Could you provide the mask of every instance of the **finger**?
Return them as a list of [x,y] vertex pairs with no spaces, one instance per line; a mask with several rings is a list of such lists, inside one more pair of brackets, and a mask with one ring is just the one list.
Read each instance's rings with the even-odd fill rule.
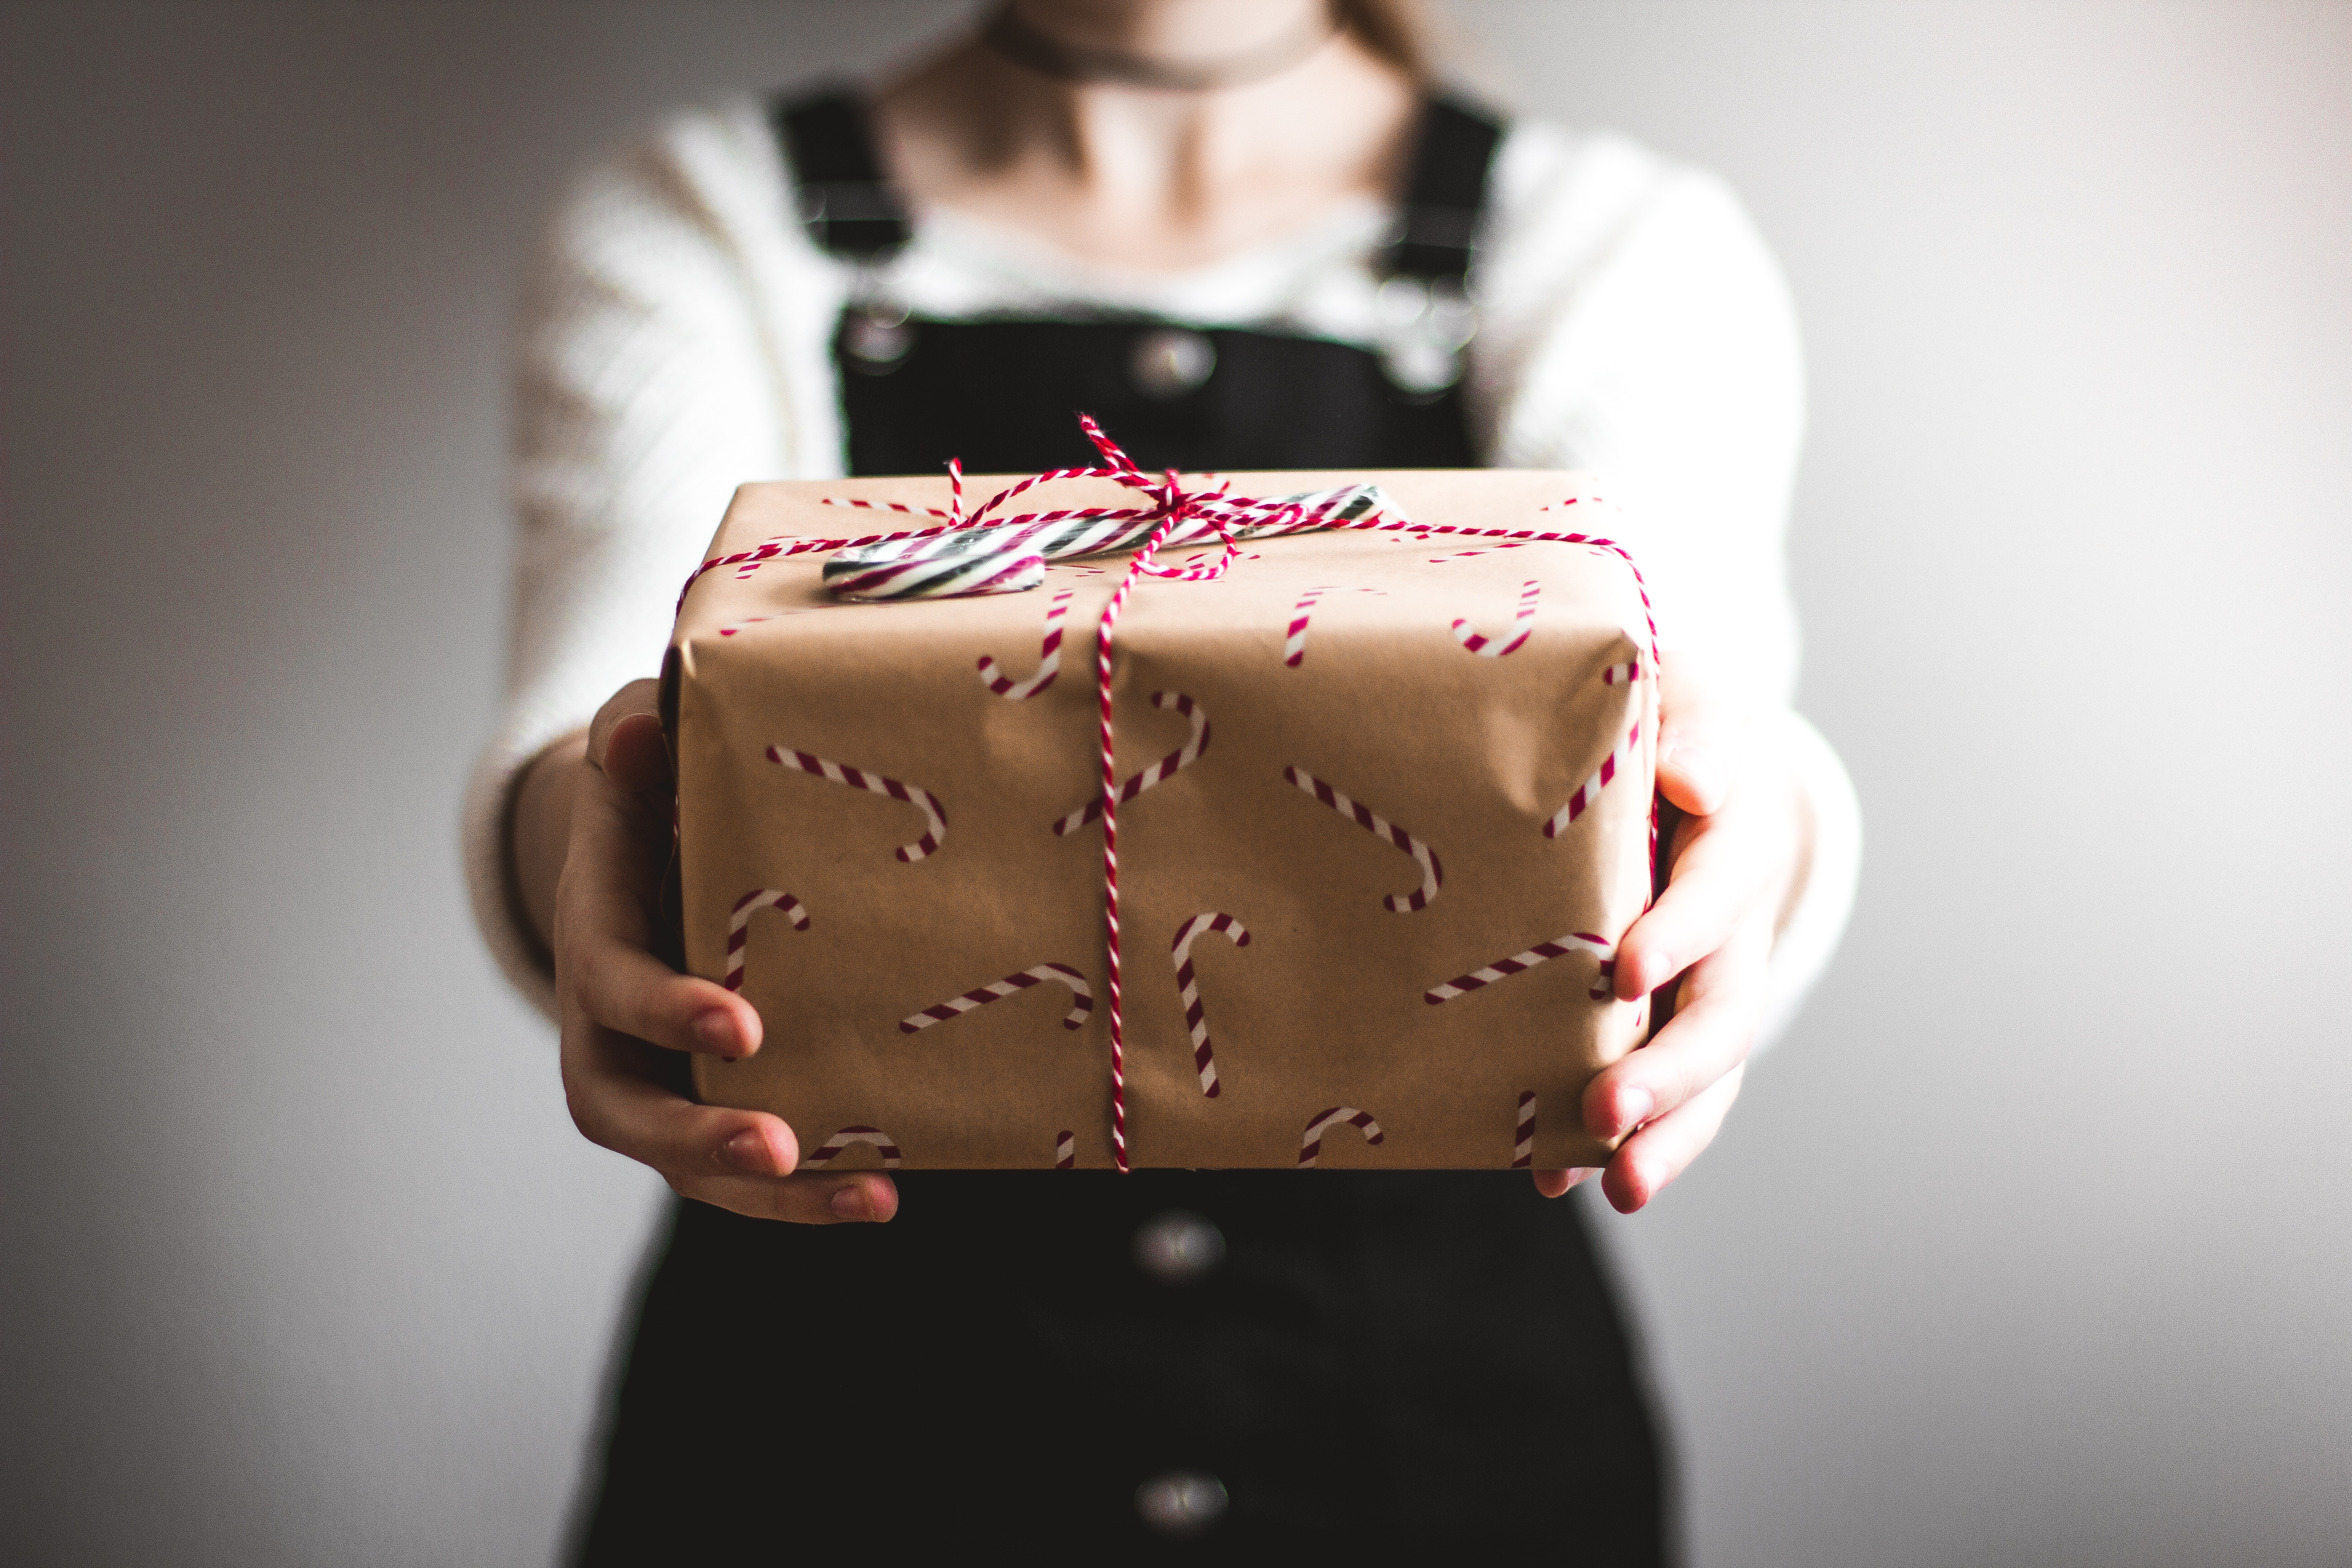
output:
[[1640,1130],[1620,1148],[1602,1174],[1602,1189],[1613,1207],[1624,1215],[1638,1211],[1687,1168],[1714,1139],[1738,1091],[1745,1072],[1744,1065],[1725,1075],[1696,1097]]
[[1718,811],[1729,799],[1743,771],[1747,743],[1747,706],[1712,663],[1685,649],[1661,655],[1659,665],[1660,694],[1658,791],[1679,808],[1703,816]]
[[888,1176],[876,1172],[795,1173],[800,1151],[791,1127],[772,1114],[695,1104],[645,1076],[649,1056],[643,1045],[583,1024],[566,1032],[564,1077],[568,1101],[579,1130],[591,1141],[656,1168],[680,1194],[755,1217],[808,1224],[888,1221],[897,1212],[898,1194]]
[[1752,920],[1685,976],[1674,1018],[1649,1044],[1609,1066],[1587,1086],[1580,1104],[1585,1129],[1593,1136],[1611,1142],[1693,1100],[1747,1059],[1765,1012],[1771,931],[1768,920]]
[[1593,1168],[1538,1169],[1532,1172],[1536,1187],[1539,1194],[1548,1198],[1559,1198],[1597,1173]]
[[563,980],[576,996],[586,1019],[626,1036],[670,1049],[738,1059],[756,1053],[763,1037],[763,1024],[757,1011],[740,994],[705,979],[678,973],[638,942],[572,924],[566,930]]
[[647,678],[627,682],[607,700],[590,723],[586,757],[592,767],[604,767],[611,737],[623,721],[635,716],[652,716],[658,725],[659,682]]
[[587,768],[577,778],[572,805],[571,837],[566,847],[560,901],[583,889],[620,898],[640,910],[640,922],[649,919],[668,859],[672,837],[671,816],[667,799],[637,793],[598,769]]
[[655,953],[651,910],[662,857],[648,838],[647,826],[614,781],[597,773],[584,775],[557,908],[559,978],[594,1022],[671,1049],[740,1058],[757,1052],[764,1031],[757,1011],[741,995],[707,980],[680,973]]
[[619,786],[638,797],[667,803],[676,793],[663,726],[656,715],[634,712],[616,721],[604,744],[602,771]]
[[893,1180],[881,1172],[865,1171],[835,1174],[809,1173],[781,1178],[719,1176],[671,1184],[684,1196],[751,1217],[799,1224],[887,1223],[896,1214],[899,1197]]
[[1750,795],[1714,816],[1689,818],[1678,837],[1667,889],[1621,940],[1613,973],[1613,988],[1620,1000],[1633,1000],[1651,994],[1729,939],[1731,932],[1768,902],[1773,879],[1788,860],[1785,837],[1761,800]]
[[796,1170],[800,1151],[793,1131],[782,1120],[765,1112],[703,1105],[687,1100],[663,1080],[666,1066],[654,1047],[593,1022],[573,1008],[567,1008],[561,1040],[563,1081],[569,1108],[582,1133],[592,1141],[664,1171],[781,1176]]

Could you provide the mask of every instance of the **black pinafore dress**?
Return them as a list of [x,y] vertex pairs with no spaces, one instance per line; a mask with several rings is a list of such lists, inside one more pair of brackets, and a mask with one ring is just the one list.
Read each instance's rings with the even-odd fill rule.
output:
[[[1574,1202],[1541,1199],[1524,1173],[900,1173],[900,1213],[887,1226],[793,1226],[683,1201],[642,1303],[577,1560],[590,1565],[806,1560],[851,1551],[875,1562],[938,1563],[1007,1547],[1073,1552],[1080,1562],[1247,1561],[1278,1549],[1380,1562],[1507,1550],[1537,1562],[1652,1565],[1667,1560],[1660,1446],[1628,1338]],[[1414,318],[1380,351],[1256,330],[1195,331],[1139,319],[924,321],[891,308],[866,280],[909,230],[877,167],[856,100],[837,92],[781,107],[776,114],[813,238],[862,271],[834,342],[853,474],[934,473],[950,455],[976,472],[1029,472],[1093,462],[1073,413],[1093,412],[1146,470],[1476,466],[1457,384],[1465,272],[1498,128],[1465,108],[1433,100],[1424,111],[1399,242],[1384,257],[1391,319]]]

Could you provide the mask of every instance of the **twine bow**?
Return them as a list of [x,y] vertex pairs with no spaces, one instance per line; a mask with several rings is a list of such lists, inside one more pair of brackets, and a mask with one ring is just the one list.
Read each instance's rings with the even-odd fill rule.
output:
[[[1144,547],[1147,558],[1159,548],[1220,538],[1227,548],[1216,561],[1165,570],[1147,563],[1141,574],[1195,581],[1219,577],[1237,557],[1239,541],[1324,527],[1379,511],[1384,501],[1373,486],[1357,486],[1267,500],[1231,496],[1229,479],[1207,489],[1186,490],[1172,468],[1156,479],[1147,475],[1085,415],[1080,426],[1105,460],[1103,467],[1055,470],[1017,481],[966,514],[961,463],[948,463],[952,497],[948,510],[828,499],[828,503],[941,518],[943,530],[840,549],[824,563],[824,583],[840,597],[863,600],[954,596],[1025,591],[1042,584],[1045,563]],[[1141,493],[1150,504],[1123,508],[1097,507],[1020,514],[991,521],[991,514],[1027,490],[1052,480],[1080,478],[1108,479]]]
[[[1121,954],[1117,854],[1118,785],[1113,754],[1113,653],[1116,626],[1133,588],[1142,577],[1199,582],[1221,578],[1240,557],[1244,541],[1332,528],[1591,545],[1625,560],[1640,593],[1650,634],[1651,671],[1657,669],[1657,633],[1647,587],[1630,554],[1612,540],[1583,533],[1422,524],[1383,514],[1390,504],[1374,486],[1361,485],[1271,500],[1232,496],[1229,479],[1200,491],[1184,489],[1174,469],[1146,475],[1090,416],[1079,415],[1080,427],[1102,459],[1102,466],[1055,469],[1021,479],[967,512],[961,462],[950,460],[950,504],[947,510],[828,497],[824,504],[939,519],[929,526],[845,540],[772,539],[749,551],[708,559],[686,580],[678,605],[704,574],[732,565],[745,577],[768,561],[822,551],[834,552],[824,567],[824,583],[842,597],[869,599],[926,598],[1025,591],[1042,584],[1045,562],[1135,550],[1097,625],[1097,685],[1107,962],[1112,1086],[1112,1138],[1117,1169],[1129,1171],[1126,1122]],[[990,519],[1005,504],[1045,483],[1072,479],[1104,479],[1137,491],[1148,505],[1067,509]],[[1163,568],[1155,560],[1163,548],[1202,542],[1213,536],[1224,545],[1217,557]],[[1653,802],[1650,853],[1654,867],[1657,815]]]

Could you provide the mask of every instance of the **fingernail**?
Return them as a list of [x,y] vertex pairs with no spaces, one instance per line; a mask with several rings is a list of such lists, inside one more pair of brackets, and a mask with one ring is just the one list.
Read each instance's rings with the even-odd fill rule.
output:
[[727,1009],[713,1007],[698,1016],[690,1026],[698,1042],[710,1051],[730,1058],[740,1054],[739,1047],[740,1037],[733,1016]]
[[1661,760],[1661,766],[1670,763],[1681,773],[1692,790],[1703,797],[1712,799],[1724,783],[1722,760],[1706,745],[1686,742],[1675,742]]
[[747,1128],[729,1138],[719,1151],[721,1162],[747,1173],[773,1174],[773,1162],[765,1140],[758,1130]]
[[1637,1087],[1625,1089],[1617,1097],[1617,1134],[1622,1135],[1637,1128],[1650,1118],[1655,1108],[1655,1097],[1648,1090]]
[[1672,954],[1662,951],[1656,951],[1644,954],[1631,969],[1635,986],[1634,996],[1646,996],[1665,984],[1676,972],[1676,962]]
[[830,1206],[835,1215],[845,1220],[864,1221],[872,1219],[872,1206],[861,1184],[851,1184],[837,1190],[830,1198]]

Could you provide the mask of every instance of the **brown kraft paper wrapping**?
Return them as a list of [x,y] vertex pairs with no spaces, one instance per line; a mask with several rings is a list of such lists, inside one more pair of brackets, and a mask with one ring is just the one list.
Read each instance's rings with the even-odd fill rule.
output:
[[[1643,599],[1625,561],[1591,546],[1338,530],[1254,542],[1222,579],[1139,582],[1117,628],[1114,722],[1120,780],[1203,743],[1118,810],[1129,1141],[1135,1166],[1296,1168],[1321,1113],[1321,1168],[1560,1167],[1604,1163],[1608,1148],[1581,1130],[1580,1095],[1592,1075],[1642,1040],[1645,1005],[1610,1000],[1599,958],[1568,932],[1617,941],[1646,904],[1655,702]],[[1113,1165],[1101,824],[1053,830],[1100,794],[1095,628],[1129,556],[1054,564],[1037,591],[961,599],[846,605],[826,595],[814,552],[702,575],[682,606],[671,661],[686,957],[693,973],[738,984],[767,1026],[761,1051],[738,1064],[696,1057],[695,1085],[708,1102],[774,1111],[794,1128],[806,1163],[950,1169]],[[1499,470],[1234,474],[1234,494],[1268,497],[1370,479],[1416,524],[1606,532],[1563,500],[1590,493],[1581,475]],[[772,537],[844,538],[894,521],[822,503],[824,497],[945,506],[943,477],[749,484],[737,492],[709,553],[744,552]],[[1218,1093],[1205,1094],[1173,944],[1188,922],[1224,915],[1189,946]],[[1134,505],[1135,492],[1092,479],[1056,483],[1039,506]],[[1286,775],[1316,780],[1425,847],[1433,865]],[[1058,673],[1031,695],[1052,610],[1065,594]],[[1432,1005],[1432,989],[1491,965],[1506,976]],[[1293,620],[1314,591],[1299,661],[1286,662]],[[1543,829],[1582,787],[1589,804],[1553,837]],[[1559,942],[1565,951],[1519,971],[1504,962]],[[1511,647],[1530,582],[1537,600],[1526,640]],[[1081,1000],[1046,964],[1075,971],[1092,998]],[[944,1005],[994,985],[1001,994],[959,1011]],[[1163,565],[1217,551],[1165,552]],[[982,497],[1010,481],[966,480]]]

